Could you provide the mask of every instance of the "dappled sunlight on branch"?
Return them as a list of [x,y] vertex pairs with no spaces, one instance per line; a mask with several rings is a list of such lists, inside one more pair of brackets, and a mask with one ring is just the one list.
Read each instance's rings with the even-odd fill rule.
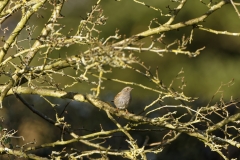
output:
[[[239,137],[240,128],[239,100],[233,96],[227,101],[224,92],[234,84],[234,79],[227,83],[222,83],[207,104],[199,103],[199,99],[208,97],[198,97],[186,91],[188,78],[185,74],[186,68],[179,67],[172,77],[168,69],[176,63],[175,59],[187,57],[189,62],[201,56],[203,52],[211,48],[211,44],[202,39],[198,32],[211,33],[232,37],[239,36],[239,32],[222,31],[208,27],[205,23],[206,19],[229,4],[233,7],[225,10],[234,10],[239,17],[238,3],[228,0],[206,3],[200,0],[198,6],[203,6],[205,10],[199,10],[197,14],[185,15],[183,19],[179,14],[187,10],[187,3],[196,3],[183,0],[170,0],[166,2],[152,2],[146,3],[139,0],[126,1],[120,0],[107,3],[99,0],[90,6],[91,2],[66,0],[2,0],[0,4],[0,32],[1,36],[0,59],[0,106],[1,110],[0,139],[0,155],[5,159],[12,155],[16,159],[22,157],[29,159],[119,159],[124,158],[133,160],[142,159],[165,159],[164,153],[170,145],[180,141],[186,136],[194,139],[196,143],[200,143],[223,159],[237,158],[227,153],[230,147],[240,148]],[[126,21],[122,21],[123,26],[133,23],[127,20],[133,15],[126,15],[130,12],[134,14],[138,7],[143,7],[143,13],[147,11],[149,20],[145,25],[145,18],[138,19],[142,15],[136,11],[138,15],[137,20],[143,23],[134,29],[134,35],[128,27],[126,34],[115,26],[121,16],[126,16]],[[201,77],[191,89],[198,94],[199,81],[203,81],[202,72],[195,71],[196,64],[188,67],[194,69],[192,75]],[[191,154],[195,147],[181,143],[181,148],[187,147],[192,149],[175,156]],[[164,56],[175,57],[164,66]],[[124,10],[120,16],[115,5]],[[163,75],[169,75],[172,80],[165,80]],[[115,19],[115,23],[107,23]],[[206,88],[205,92],[213,92]],[[201,151],[205,149],[197,148],[196,150]],[[107,5],[113,5],[109,10]],[[210,73],[207,68],[204,72]],[[123,89],[117,92],[118,87]],[[124,9],[124,3],[128,4]],[[199,8],[196,4],[193,8]],[[134,8],[129,9],[129,5]],[[37,125],[43,123],[47,125]],[[157,13],[157,17],[153,13]]]

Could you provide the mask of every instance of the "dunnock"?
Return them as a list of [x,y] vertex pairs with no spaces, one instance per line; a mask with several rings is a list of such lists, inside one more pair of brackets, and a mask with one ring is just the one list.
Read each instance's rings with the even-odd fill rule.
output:
[[131,100],[131,90],[134,89],[130,87],[126,87],[121,90],[123,91],[121,91],[115,96],[114,101],[115,106],[119,109],[126,109],[128,107],[129,103]]

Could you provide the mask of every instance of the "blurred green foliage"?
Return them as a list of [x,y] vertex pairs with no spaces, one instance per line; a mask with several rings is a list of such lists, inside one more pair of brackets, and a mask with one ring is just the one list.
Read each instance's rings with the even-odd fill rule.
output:
[[[204,46],[207,48],[198,56],[193,58],[183,55],[176,55],[172,53],[164,53],[162,58],[155,53],[145,52],[137,54],[147,66],[151,66],[152,73],[155,73],[155,69],[158,68],[160,77],[166,85],[170,84],[172,80],[183,67],[185,80],[188,84],[184,91],[189,96],[199,97],[202,101],[208,101],[222,83],[226,83],[234,79],[236,83],[232,87],[227,89],[223,94],[227,97],[234,96],[236,99],[238,95],[239,81],[240,77],[238,69],[240,64],[238,62],[240,58],[240,52],[239,48],[240,44],[239,37],[223,35],[218,35],[195,29],[194,31],[192,44],[188,45],[188,50],[193,51]],[[123,39],[124,36],[129,37],[135,34],[145,31],[153,18],[158,18],[158,23],[163,24],[167,21],[169,17],[160,16],[160,12],[154,10],[142,5],[136,3],[132,1],[103,1],[101,4],[105,15],[108,19],[106,25],[99,27],[100,33],[99,39],[104,39],[111,35],[118,29]],[[76,27],[82,19],[86,17],[86,13],[90,11],[92,5],[97,2],[92,0],[88,1],[67,1],[61,13],[65,18],[59,20],[60,23],[66,24],[66,27],[62,31],[66,33],[72,30],[71,34],[77,31]],[[202,25],[205,27],[223,31],[238,32],[240,24],[236,14],[231,5],[225,5],[222,9],[211,15],[207,19]],[[179,13],[174,23],[182,22],[202,15],[209,9],[198,0],[193,1],[189,1]],[[117,71],[107,75],[108,78],[115,78],[128,81],[147,82],[148,80],[137,74],[130,71],[119,69],[112,69]],[[163,39],[164,43],[169,44],[177,39],[181,40],[182,36],[189,36],[191,31],[192,27],[181,28],[181,29],[164,33],[167,36]],[[29,25],[37,26],[32,35],[38,35],[41,29],[47,21],[50,12],[44,10],[39,13],[44,17],[36,19],[36,14],[31,19]],[[73,45],[53,54],[54,57],[63,57],[73,55],[86,50],[89,46]],[[168,7],[172,9],[176,7],[176,3],[165,1],[156,1],[153,0],[144,2],[148,4],[160,8],[164,14],[168,14]],[[108,82],[103,83],[106,88],[110,88],[116,92],[122,88],[125,84],[119,84]],[[79,87],[74,87],[79,93],[85,87],[79,84]],[[135,96],[141,99],[141,95],[135,87]],[[142,40],[146,45],[150,43],[150,38]],[[165,45],[159,43],[159,47],[165,48]],[[159,25],[153,23],[151,27],[156,27]],[[27,33],[19,36],[26,38]],[[39,64],[38,60],[32,63]],[[64,77],[63,81],[68,81]],[[104,89],[102,94],[105,95]]]
[[[158,67],[159,77],[167,87],[183,67],[184,75],[187,86],[184,91],[187,96],[195,97],[199,97],[200,104],[207,105],[207,103],[212,97],[222,83],[226,83],[234,79],[235,84],[228,88],[228,86],[223,87],[224,91],[224,97],[228,100],[231,96],[238,99],[240,84],[240,76],[239,72],[240,64],[240,52],[239,48],[240,44],[239,37],[223,35],[218,35],[195,29],[194,31],[192,44],[188,45],[189,50],[193,51],[206,45],[206,49],[202,51],[200,55],[194,58],[190,58],[185,55],[176,55],[172,53],[164,53],[162,57],[154,53],[146,52],[136,53],[147,66],[150,66],[153,74]],[[159,12],[153,10],[132,1],[123,0],[119,2],[113,1],[102,1],[101,5],[108,20],[106,25],[99,27],[100,33],[99,39],[104,39],[115,33],[116,29],[119,29],[119,33],[123,36],[129,37],[133,35],[144,31],[148,29],[149,22],[154,18],[158,18],[159,24],[164,24],[168,19],[168,17],[161,17]],[[63,31],[67,33],[72,29],[72,33],[78,31],[76,27],[79,23],[81,19],[86,17],[86,13],[90,11],[92,5],[97,1],[89,0],[79,1],[67,1],[62,11],[62,15],[67,17],[59,20],[62,24],[67,24]],[[209,28],[224,31],[235,32],[239,32],[240,21],[231,5],[226,5],[221,9],[211,15],[202,25]],[[99,111],[88,106],[79,103],[70,105],[66,119],[74,119],[73,127],[86,126],[91,129],[95,128],[99,128],[99,121],[88,121],[89,116],[99,116],[94,117],[104,122],[109,123],[107,118],[98,115]],[[202,15],[209,9],[198,0],[192,0],[182,9],[173,23],[185,21]],[[137,73],[131,70],[125,70],[117,68],[112,68],[113,72],[102,75],[109,78],[116,78],[122,80],[147,84],[154,87],[148,79]],[[135,87],[133,91],[133,104],[135,113],[138,108],[142,108],[159,96]],[[103,85],[105,88],[101,93],[100,97],[110,102],[118,91],[126,85],[110,81],[104,81]],[[189,27],[165,33],[164,43],[168,44],[177,39],[181,39],[183,35],[189,36],[192,28]],[[88,49],[88,46],[74,45],[57,52],[50,56],[63,57],[77,54]],[[40,14],[44,17],[36,19],[36,14],[31,19],[28,25],[33,25],[37,26],[33,35],[38,35],[48,18],[50,12],[41,11]],[[168,14],[167,5],[171,8],[176,7],[175,3],[167,1],[145,0],[145,3],[162,9],[163,13]],[[84,83],[80,83],[68,89],[75,92],[86,93],[89,89],[90,85]],[[183,152],[181,143],[185,143],[181,139],[173,153],[179,152]],[[170,156],[165,159],[177,159],[173,156],[171,156],[171,149],[166,150],[162,153]],[[195,146],[199,145],[199,141],[191,142],[192,146],[184,149],[192,151]],[[61,78],[63,85],[69,78],[59,76],[54,78]],[[146,44],[150,44],[150,39],[148,38],[141,41]],[[203,151],[195,151],[191,152],[200,156]],[[24,38],[28,37],[27,33],[20,35],[20,37]],[[38,104],[39,109],[48,103]],[[6,27],[11,23],[14,27],[14,22],[6,22]],[[204,159],[204,154],[203,157],[196,156],[194,159]],[[19,107],[15,111],[19,112],[22,105],[16,105]],[[165,48],[165,45],[158,43],[160,47]],[[182,159],[191,159],[183,155]],[[38,61],[33,61],[32,64],[38,64]],[[152,27],[157,27],[157,24],[153,24]],[[139,136],[144,138],[144,133]],[[69,70],[64,70],[67,72],[74,72]],[[176,89],[179,85],[173,85]],[[12,112],[13,116],[14,118],[16,113]],[[103,127],[113,127],[107,125]],[[181,149],[176,152],[176,148]],[[82,109],[80,114],[79,107]],[[26,43],[22,46],[30,44]],[[9,103],[8,99],[5,103]],[[32,113],[24,113],[29,115]]]

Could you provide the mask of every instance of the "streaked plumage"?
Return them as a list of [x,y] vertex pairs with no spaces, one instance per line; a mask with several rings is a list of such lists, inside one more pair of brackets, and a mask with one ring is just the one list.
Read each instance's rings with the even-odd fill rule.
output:
[[129,103],[131,100],[131,90],[134,89],[130,87],[126,87],[124,88],[115,96],[114,101],[115,106],[119,109],[126,109],[128,107]]

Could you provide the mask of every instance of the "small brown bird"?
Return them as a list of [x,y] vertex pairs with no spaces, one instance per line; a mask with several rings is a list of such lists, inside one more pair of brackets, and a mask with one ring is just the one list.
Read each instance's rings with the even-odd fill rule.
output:
[[131,100],[131,90],[134,89],[128,86],[124,88],[123,87],[122,91],[121,91],[115,96],[114,101],[115,106],[119,109],[126,109],[128,107],[129,103]]

